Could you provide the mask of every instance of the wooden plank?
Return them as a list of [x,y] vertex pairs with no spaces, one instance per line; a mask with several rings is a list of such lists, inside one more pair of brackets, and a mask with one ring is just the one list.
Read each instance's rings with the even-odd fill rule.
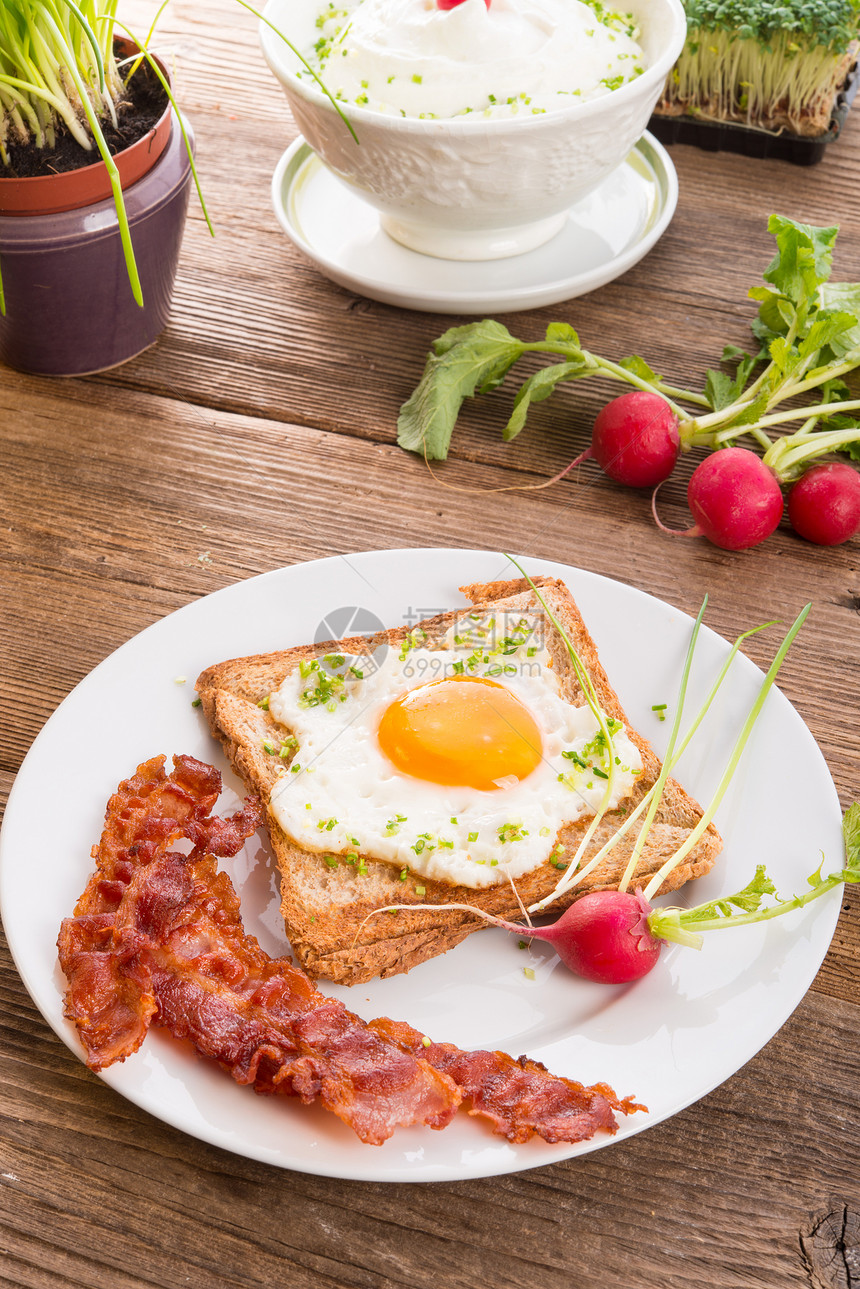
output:
[[[283,236],[272,211],[268,186],[279,156],[295,135],[283,94],[261,57],[253,18],[229,0],[216,0],[211,11],[231,34],[229,44],[202,27],[194,5],[172,4],[159,23],[163,46],[175,55],[181,100],[197,130],[201,177],[217,236],[211,240],[195,203],[186,236],[172,320],[167,332],[149,353],[98,380],[109,384],[150,390],[205,405],[392,442],[398,407],[417,384],[431,341],[449,325],[469,319],[433,314],[417,314],[362,299],[328,282]],[[834,276],[853,281],[860,279],[860,224],[852,181],[860,156],[860,127],[852,120],[818,167],[793,167],[684,147],[671,149],[682,190],[677,213],[668,231],[647,258],[618,281],[580,299],[504,319],[514,333],[536,340],[552,319],[567,319],[577,327],[587,347],[614,360],[636,351],[681,387],[701,388],[708,366],[717,366],[725,343],[749,348],[754,305],[745,298],[773,256],[773,240],[766,232],[766,214],[775,210],[809,222],[841,224]],[[602,381],[564,389],[535,411],[533,427],[520,443],[504,446],[499,439],[511,402],[511,383],[471,408],[457,431],[456,454],[550,475],[586,446],[595,412],[618,388]],[[150,6],[136,0],[129,12],[150,15]],[[242,203],[237,207],[237,175],[241,175]],[[247,99],[250,115],[236,110]]]
[[[499,494],[476,507],[472,496],[438,490],[422,463],[397,449],[303,428],[200,410],[128,393],[119,412],[110,389],[43,386],[12,374],[0,395],[9,419],[7,455],[9,532],[5,579],[9,627],[0,644],[9,719],[0,761],[11,774],[49,713],[89,670],[133,634],[182,604],[231,582],[293,561],[368,547],[459,544],[502,551],[518,535],[517,551],[557,559],[612,577],[696,613],[704,585],[710,594],[708,621],[725,637],[774,614],[774,588],[790,576],[784,616],[792,616],[808,597],[814,604],[812,620],[786,660],[780,683],[818,740],[845,805],[856,795],[856,769],[860,755],[860,704],[853,647],[860,625],[843,552],[821,550],[813,561],[788,533],[741,557],[662,536],[649,523],[642,498],[623,492],[607,506],[608,483],[583,489],[569,483],[542,495],[539,527],[529,494]],[[854,998],[858,900],[847,894],[844,926],[816,986],[837,997]],[[747,653],[767,667],[777,638],[771,631],[747,642]],[[481,473],[503,481],[505,472],[481,466]],[[29,414],[13,415],[25,393]],[[738,581],[738,563],[752,574]],[[320,490],[307,487],[307,479],[321,480]],[[833,694],[841,696],[835,720]]]

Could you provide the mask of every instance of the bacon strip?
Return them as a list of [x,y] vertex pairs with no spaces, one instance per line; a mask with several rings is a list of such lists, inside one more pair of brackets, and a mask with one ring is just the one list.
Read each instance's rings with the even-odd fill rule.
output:
[[69,983],[64,1010],[67,1018],[75,1021],[87,1055],[87,1064],[95,1071],[125,1059],[141,1046],[157,1007],[149,972],[137,957],[139,945],[120,943],[114,935],[114,914],[96,913],[63,920],[58,941],[60,963]]
[[66,1013],[79,1027],[90,1067],[99,1069],[128,1055],[140,1045],[150,1020],[193,1042],[200,1054],[219,1061],[237,1080],[261,1092],[297,1095],[306,1103],[316,1099],[348,1123],[364,1141],[380,1145],[398,1126],[419,1123],[440,1129],[450,1121],[461,1099],[454,1081],[369,1028],[338,1001],[324,997],[289,959],[270,959],[242,926],[238,898],[226,874],[217,872],[214,856],[195,848],[188,856],[164,850],[178,833],[232,854],[260,815],[251,807],[229,822],[200,818],[215,785],[192,766],[194,783],[189,790],[187,758],[175,758],[175,776],[164,777],[161,758],[147,764],[112,799],[98,855],[99,868],[78,905],[75,917],[64,922],[59,937],[60,960],[70,982]]
[[[450,1121],[462,1099],[499,1134],[518,1144],[538,1135],[548,1142],[578,1142],[602,1130],[617,1131],[615,1114],[643,1109],[629,1098],[620,1101],[604,1083],[589,1087],[550,1074],[539,1062],[498,1052],[466,1052],[450,1044],[432,1043],[408,1024],[383,1018],[366,1024],[337,1000],[325,997],[288,958],[271,959],[242,925],[239,899],[226,874],[219,871],[214,857],[234,855],[260,822],[260,806],[254,802],[228,820],[208,816],[221,789],[219,772],[188,757],[174,757],[174,771],[167,776],[162,756],[141,765],[110,799],[101,843],[93,851],[98,866],[72,916],[63,922],[58,942],[61,963],[69,981],[65,1012],[78,1026],[91,1068],[100,1069],[137,1051],[151,1022],[163,1026],[227,1069],[236,1081],[262,1093],[292,1095],[307,1103],[316,1099],[352,1127],[363,1141],[380,1145],[398,1126],[419,1123],[440,1129]],[[193,843],[188,856],[168,849],[181,837]]]
[[[145,864],[183,838],[191,839],[197,847],[201,842],[201,830],[209,821],[215,831],[225,822],[208,818],[221,793],[219,771],[192,757],[173,757],[173,773],[164,773],[165,757],[154,757],[140,765],[132,777],[123,781],[107,803],[101,841],[92,851],[96,869],[75,907],[75,916],[90,913],[112,913],[120,903],[124,891],[139,864]],[[258,802],[254,807],[255,821],[248,819],[248,830],[231,852],[221,848],[218,855],[236,855],[244,842],[259,826],[260,815]]]
[[240,1083],[253,1085],[258,1092],[296,1094],[306,1103],[316,1099],[352,1126],[362,1140],[380,1145],[398,1126],[419,1123],[440,1129],[450,1121],[461,1099],[453,1080],[372,1030],[340,1002],[323,996],[289,959],[270,959],[242,926],[238,898],[226,874],[218,871],[212,855],[185,857],[172,852],[135,876],[116,920],[122,936],[144,941],[140,956],[148,966],[159,1008],[158,1022],[176,1036],[190,1039],[201,1054],[216,1060]]
[[77,1024],[90,1067],[99,1070],[137,1051],[158,1008],[149,973],[139,956],[140,940],[116,936],[113,917],[135,872],[182,838],[226,856],[235,854],[261,823],[260,803],[249,802],[245,810],[229,819],[209,817],[221,790],[221,775],[213,767],[187,756],[175,756],[173,773],[166,775],[163,755],[143,763],[134,775],[121,783],[108,802],[101,841],[92,851],[97,867],[75,909],[75,918],[64,921],[58,942],[61,963],[70,985],[64,1013]]
[[600,1128],[614,1134],[618,1126],[613,1111],[625,1114],[646,1109],[629,1098],[619,1099],[609,1086],[602,1083],[589,1086],[551,1074],[543,1064],[525,1056],[515,1059],[501,1051],[465,1051],[452,1044],[429,1042],[425,1036],[406,1023],[381,1018],[370,1023],[373,1028],[415,1054],[422,1053],[434,1068],[449,1075],[457,1084],[470,1107],[469,1113],[489,1119],[494,1132],[517,1144],[523,1144],[536,1134],[549,1143],[567,1142],[572,1143],[588,1139]]

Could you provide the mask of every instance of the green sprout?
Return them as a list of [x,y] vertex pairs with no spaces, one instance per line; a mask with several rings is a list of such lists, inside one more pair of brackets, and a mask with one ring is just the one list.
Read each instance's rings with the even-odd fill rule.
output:
[[[176,109],[170,86],[148,49],[157,20],[169,0],[163,2],[145,40],[137,39],[116,17],[117,0],[104,0],[101,8],[92,0],[0,0],[0,172],[10,166],[9,144],[34,144],[39,149],[52,150],[59,136],[67,132],[86,152],[97,151],[106,166],[115,206],[128,277],[136,304],[143,307],[143,296],[132,244],[119,173],[105,137],[105,129],[117,126],[117,109],[130,80],[145,59]],[[356,138],[354,130],[314,70],[277,27],[244,0],[236,1],[273,30],[302,62]],[[120,30],[128,35],[141,52],[123,65],[117,61],[113,41]],[[214,234],[202,195],[184,124],[177,113],[193,176],[210,233]],[[0,313],[5,314],[5,304],[0,277]]]
[[849,48],[860,32],[860,8],[856,0],[685,0],[688,30],[686,45],[668,80],[660,112],[670,114],[684,113],[704,119],[732,121],[770,130],[789,129],[805,135],[820,135],[827,130],[833,104],[854,58]]

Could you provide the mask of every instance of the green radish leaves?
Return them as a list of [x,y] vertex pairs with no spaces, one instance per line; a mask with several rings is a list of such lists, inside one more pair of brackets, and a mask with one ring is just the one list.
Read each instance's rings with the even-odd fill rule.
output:
[[768,220],[768,231],[776,237],[777,254],[763,274],[763,279],[775,286],[780,294],[797,304],[817,301],[817,288],[830,277],[833,248],[839,231],[838,227],[821,228],[796,222],[775,214]]
[[[487,319],[448,331],[434,343],[418,387],[402,407],[398,424],[398,444],[431,460],[447,458],[463,399],[495,390],[521,356],[547,353],[557,361],[527,376],[518,389],[502,435],[508,442],[524,429],[531,406],[550,397],[560,385],[595,375],[662,396],[678,418],[681,449],[724,447],[746,436],[781,481],[791,480],[817,456],[839,451],[856,457],[860,433],[857,419],[826,424],[827,436],[814,440],[816,426],[836,414],[860,411],[860,399],[845,401],[836,383],[860,365],[860,284],[829,282],[838,228],[820,228],[773,214],[767,228],[776,240],[776,253],[758,283],[747,294],[760,305],[751,326],[760,348],[753,356],[731,345],[724,349],[720,362],[734,365],[734,376],[716,366],[708,372],[703,393],[674,388],[638,354],[613,361],[585,350],[575,329],[564,321],[549,324],[543,340],[528,342],[514,338],[502,324]],[[794,420],[804,422],[800,430],[768,457],[775,444],[768,429]],[[799,406],[799,397],[815,392],[808,407]],[[693,416],[690,405],[702,410]]]
[[447,455],[452,434],[463,400],[477,392],[483,393],[497,386],[523,351],[523,346],[513,338],[502,324],[488,320],[483,322],[450,329],[435,342],[419,385],[401,409],[398,425],[398,442],[401,447],[423,454],[428,460],[444,459]]
[[[400,447],[423,454],[428,460],[445,459],[464,398],[491,391],[501,383],[513,365],[526,353],[545,353],[560,357],[562,361],[533,373],[521,385],[502,436],[508,442],[524,428],[530,406],[549,397],[560,383],[598,374],[641,388],[662,391],[662,380],[638,354],[622,359],[618,364],[601,359],[581,348],[578,334],[568,323],[550,323],[543,341],[528,343],[514,338],[503,325],[490,319],[449,330],[434,342],[419,384],[400,409],[397,440]],[[688,397],[705,405],[705,398],[689,393]]]
[[843,872],[843,879],[847,882],[855,882],[860,880],[860,804],[854,803],[846,812],[843,819],[843,831],[846,853],[846,863]]
[[530,406],[549,397],[561,381],[578,379],[592,373],[585,360],[556,364],[540,369],[525,381],[516,395],[512,413],[503,433],[503,439],[510,442],[524,427]]
[[751,882],[736,894],[688,909],[670,908],[653,910],[648,917],[649,930],[657,938],[669,940],[692,947],[701,947],[701,931],[751,924],[771,919],[806,905],[839,885],[860,882],[860,804],[854,803],[845,813],[843,820],[843,835],[845,847],[845,863],[842,869],[823,877],[821,873],[822,863],[807,879],[808,890],[804,894],[785,899],[780,898],[764,866],[759,865]]

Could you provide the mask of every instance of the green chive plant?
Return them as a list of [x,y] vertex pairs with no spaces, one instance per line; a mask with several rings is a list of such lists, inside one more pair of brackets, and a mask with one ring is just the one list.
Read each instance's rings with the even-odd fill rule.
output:
[[[145,39],[139,39],[117,20],[117,0],[0,0],[0,179],[10,163],[9,148],[13,142],[51,150],[62,133],[69,133],[85,152],[99,153],[106,166],[115,203],[129,279],[137,304],[144,304],[133,252],[119,174],[105,138],[105,129],[117,124],[117,109],[132,76],[144,57],[175,106],[168,82],[147,49],[159,16],[169,0],[163,2]],[[115,54],[115,37],[127,35],[142,53],[119,62]],[[301,55],[277,29],[272,27],[299,57],[325,94],[329,92]],[[189,148],[192,172],[211,233],[211,229]],[[243,0],[237,2],[269,26],[273,25]],[[0,313],[5,311],[0,281]]]
[[686,45],[671,75],[658,111],[665,114],[684,114],[772,130],[788,129],[803,136],[819,136],[827,131],[834,103],[857,53],[856,43],[860,29],[860,0],[685,0],[688,28]]

